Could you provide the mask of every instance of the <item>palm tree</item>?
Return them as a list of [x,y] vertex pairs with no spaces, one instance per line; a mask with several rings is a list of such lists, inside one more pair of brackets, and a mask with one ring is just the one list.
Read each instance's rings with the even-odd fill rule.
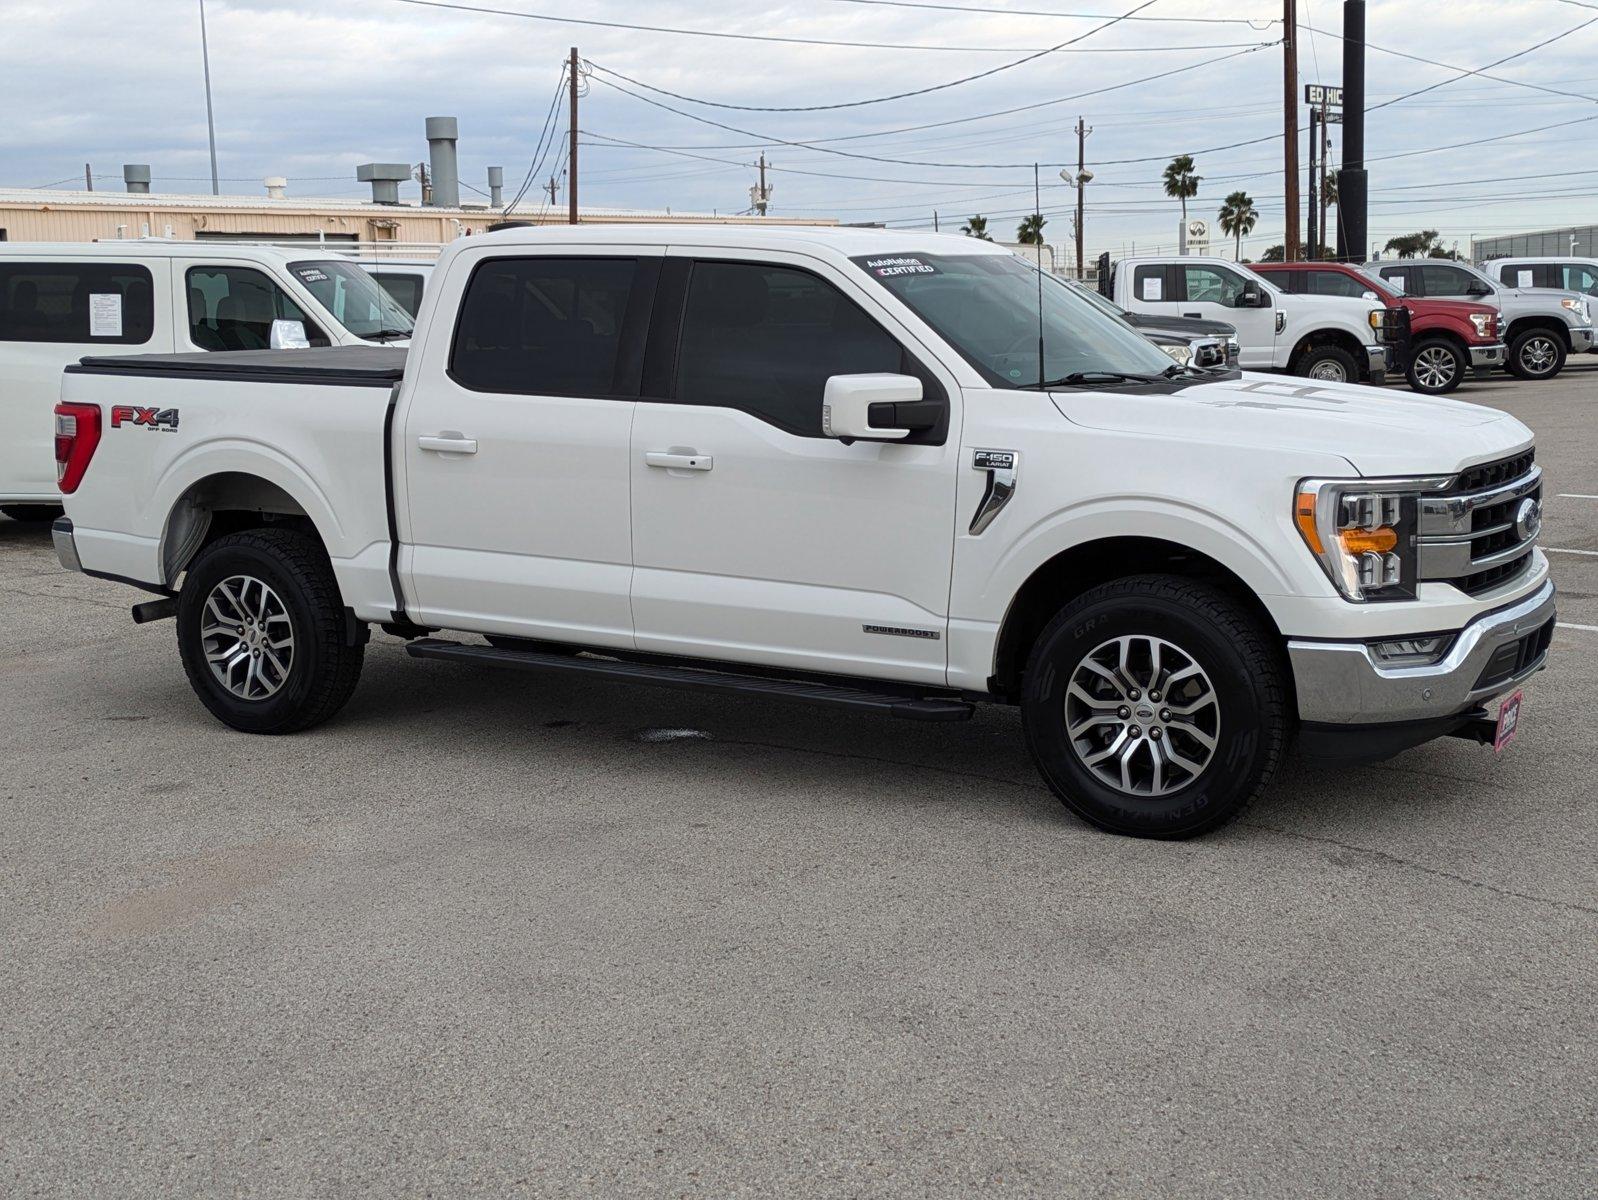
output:
[[1235,239],[1235,259],[1241,262],[1241,237],[1251,232],[1257,223],[1258,215],[1253,202],[1246,192],[1239,190],[1227,195],[1219,212],[1219,223],[1223,233],[1233,235]]
[[1431,257],[1446,256],[1446,252],[1442,251],[1437,231],[1423,230],[1416,233],[1391,238],[1386,244],[1385,249],[1396,252],[1399,258]]
[[1043,228],[1047,221],[1040,213],[1034,213],[1023,218],[1017,229],[1017,243],[1028,245],[1044,245]]
[[982,240],[993,241],[992,237],[987,231],[987,219],[980,215],[974,215],[967,220],[961,231],[967,236]]
[[1181,200],[1183,222],[1186,223],[1186,200],[1195,196],[1202,178],[1194,174],[1195,163],[1192,155],[1182,155],[1173,159],[1164,172],[1163,180],[1165,195]]

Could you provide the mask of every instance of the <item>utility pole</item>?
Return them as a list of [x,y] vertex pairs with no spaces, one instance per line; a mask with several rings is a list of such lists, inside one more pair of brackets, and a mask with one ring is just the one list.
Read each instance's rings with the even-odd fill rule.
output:
[[1317,187],[1311,197],[1311,203],[1319,208],[1319,242],[1312,242],[1312,251],[1318,258],[1320,248],[1326,241],[1328,214],[1328,166],[1330,147],[1328,102],[1324,94],[1320,107],[1319,179]]
[[1080,114],[1076,130],[1078,141],[1078,155],[1075,236],[1076,277],[1079,282],[1084,279],[1084,226],[1085,186],[1090,177],[1085,170],[1085,138],[1093,130],[1085,125],[1085,120]]
[[202,38],[202,57],[204,76],[212,188],[213,195],[219,195],[219,184],[208,52],[208,43],[204,0],[199,0],[200,21]]
[[934,229],[935,233],[940,231],[939,228],[939,215],[937,210],[934,210],[933,214],[934,224]]
[[428,165],[425,161],[417,165],[417,176],[421,189],[423,206],[431,205],[431,187],[428,174]]
[[579,88],[579,48],[571,47],[568,67],[569,83],[569,134],[568,223],[574,225],[579,224],[578,207],[578,110]]
[[85,162],[85,167],[84,174],[87,191],[94,191],[91,164]]
[[1343,108],[1344,120],[1341,170],[1338,177],[1338,257],[1345,261],[1363,261],[1368,240],[1367,210],[1368,180],[1364,164],[1365,104],[1365,0],[1344,0],[1343,74]]
[[557,201],[558,184],[556,176],[552,174],[544,188],[549,194],[549,203],[552,208],[556,205]]
[[759,182],[757,186],[750,189],[751,203],[751,208],[757,216],[763,217],[767,215],[768,205],[772,189],[766,184],[766,172],[767,164],[762,151],[758,162],[759,174]]
[[1284,147],[1286,227],[1284,243],[1284,260],[1291,262],[1300,259],[1299,197],[1297,120],[1298,116],[1297,90],[1298,86],[1296,0],[1284,0]]
[[1309,113],[1309,152],[1306,190],[1307,228],[1306,242],[1308,246],[1307,257],[1314,257],[1318,246],[1325,240],[1324,231],[1317,226],[1317,207],[1315,199],[1317,192],[1317,163],[1316,154],[1318,143],[1316,129],[1320,110],[1311,105]]

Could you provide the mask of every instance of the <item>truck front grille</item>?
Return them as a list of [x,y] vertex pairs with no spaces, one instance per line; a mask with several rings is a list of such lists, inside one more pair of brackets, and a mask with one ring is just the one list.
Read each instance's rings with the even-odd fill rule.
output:
[[1450,583],[1469,595],[1479,595],[1513,581],[1531,567],[1538,522],[1524,523],[1520,519],[1528,500],[1540,506],[1542,493],[1541,471],[1535,465],[1533,451],[1463,470],[1446,491],[1421,497],[1417,555],[1420,580]]

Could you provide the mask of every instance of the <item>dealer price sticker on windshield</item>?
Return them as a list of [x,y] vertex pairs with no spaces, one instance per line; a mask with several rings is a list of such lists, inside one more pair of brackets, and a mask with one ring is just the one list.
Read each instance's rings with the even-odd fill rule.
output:
[[1494,744],[1495,754],[1501,754],[1515,738],[1519,727],[1519,719],[1523,698],[1523,692],[1518,690],[1502,701],[1499,708]]

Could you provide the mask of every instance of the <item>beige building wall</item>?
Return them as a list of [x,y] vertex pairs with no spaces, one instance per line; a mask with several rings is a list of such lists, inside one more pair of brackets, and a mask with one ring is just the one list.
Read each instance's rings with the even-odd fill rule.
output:
[[[437,243],[485,230],[502,216],[485,208],[443,209],[312,200],[74,192],[0,192],[0,229],[11,242],[78,242],[147,236],[187,239],[211,237],[313,237],[364,242]],[[581,213],[584,222],[771,223],[781,219],[587,209]],[[564,224],[565,210],[516,212],[512,219]],[[834,225],[836,220],[807,220],[784,223]]]

